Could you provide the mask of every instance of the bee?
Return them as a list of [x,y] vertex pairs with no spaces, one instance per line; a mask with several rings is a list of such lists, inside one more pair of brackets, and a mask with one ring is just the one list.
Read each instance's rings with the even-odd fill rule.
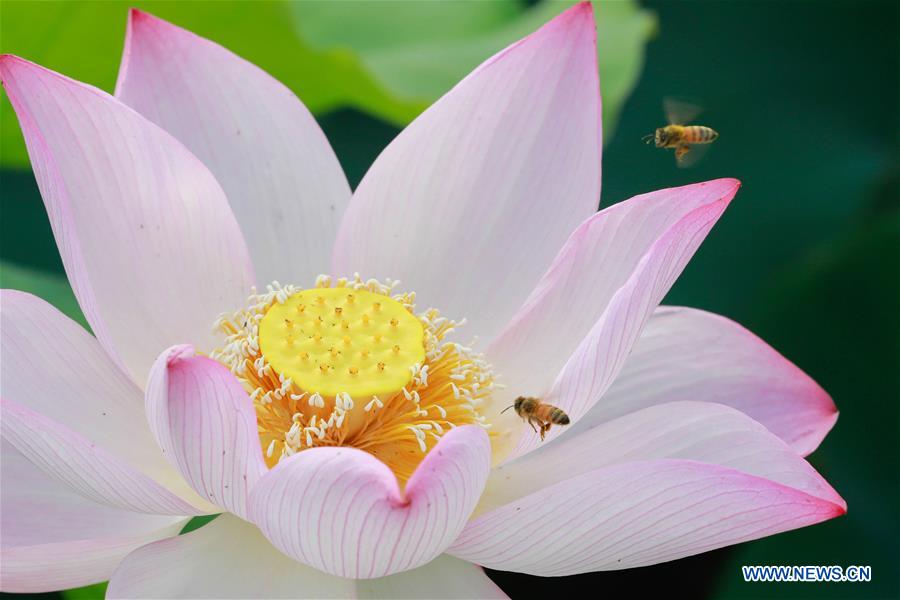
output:
[[648,143],[653,142],[657,148],[674,148],[678,166],[682,167],[691,166],[701,154],[696,151],[689,162],[687,156],[693,146],[710,144],[718,138],[719,134],[713,129],[707,126],[699,125],[688,125],[678,124],[687,122],[695,118],[700,111],[699,107],[670,100],[666,100],[665,107],[669,123],[666,127],[657,128],[653,134],[649,134],[643,138]]
[[[513,408],[518,415],[529,424],[536,433],[539,433],[542,441],[544,440],[546,433],[551,427],[552,424],[563,425],[567,425],[571,422],[568,416],[561,408],[542,402],[538,398],[519,396],[514,402],[514,404],[501,411],[501,413]],[[538,425],[539,429],[534,426]]]

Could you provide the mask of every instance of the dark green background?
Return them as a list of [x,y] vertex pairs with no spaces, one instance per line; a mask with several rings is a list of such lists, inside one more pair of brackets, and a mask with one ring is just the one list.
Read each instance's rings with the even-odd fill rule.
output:
[[[513,597],[582,594],[586,588],[600,595],[671,593],[693,597],[899,597],[900,417],[900,158],[899,140],[900,6],[897,2],[648,2],[644,4],[658,13],[661,32],[649,45],[646,66],[637,89],[625,107],[616,134],[604,151],[602,206],[645,191],[728,175],[744,181],[740,193],[666,300],[715,311],[743,323],[807,371],[832,394],[841,412],[837,426],[810,460],[849,503],[848,515],[827,523],[673,563],[629,571],[550,579],[490,572]],[[16,264],[59,273],[63,272],[34,181],[30,172],[1,172],[0,257]],[[664,96],[691,97],[708,107],[701,120],[722,133],[703,162],[693,169],[676,170],[672,155],[643,145],[639,139],[663,121],[661,103]],[[398,129],[356,112],[342,111],[319,118],[354,185]],[[744,584],[740,575],[740,564],[872,565],[874,581],[864,584]]]

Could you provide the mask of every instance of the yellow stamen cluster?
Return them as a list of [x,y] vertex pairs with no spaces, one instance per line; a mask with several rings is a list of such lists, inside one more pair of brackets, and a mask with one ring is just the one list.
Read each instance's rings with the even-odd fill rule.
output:
[[431,309],[416,315],[414,293],[394,294],[394,285],[358,278],[336,280],[321,275],[312,290],[272,284],[265,294],[252,294],[245,309],[219,319],[215,327],[226,335],[226,343],[211,355],[230,368],[244,385],[255,404],[263,453],[269,466],[304,449],[321,446],[352,446],[369,452],[390,466],[401,481],[406,481],[427,452],[448,429],[468,423],[489,427],[479,409],[494,387],[494,374],[478,353],[444,338],[459,325]]

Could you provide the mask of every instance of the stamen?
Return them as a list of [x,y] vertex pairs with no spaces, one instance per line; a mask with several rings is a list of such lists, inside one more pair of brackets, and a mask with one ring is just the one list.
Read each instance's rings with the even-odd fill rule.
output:
[[256,410],[260,439],[266,463],[271,467],[283,459],[314,446],[348,446],[366,450],[390,466],[401,482],[406,481],[426,454],[447,431],[463,424],[477,424],[490,431],[490,426],[480,408],[494,389],[494,377],[488,364],[471,349],[445,339],[459,324],[431,309],[415,314],[414,293],[394,293],[396,282],[381,283],[375,280],[320,278],[314,288],[306,290],[272,283],[264,294],[252,294],[245,309],[219,319],[215,326],[226,336],[222,347],[210,355],[230,368],[248,390]]

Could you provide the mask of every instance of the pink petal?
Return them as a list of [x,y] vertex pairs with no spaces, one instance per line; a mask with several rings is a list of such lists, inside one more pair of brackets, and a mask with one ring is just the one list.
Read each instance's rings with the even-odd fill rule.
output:
[[686,460],[663,459],[621,464],[591,471],[543,489],[473,520],[448,552],[459,557],[487,567],[546,576],[560,576],[602,570],[623,569],[659,563],[817,523],[846,513],[843,506],[782,484],[725,467]]
[[198,508],[184,500],[129,464],[66,427],[13,401],[0,399],[2,439],[12,444],[29,460],[55,479],[66,484],[73,490],[98,503],[140,512],[173,515],[203,514],[209,510]]
[[296,562],[280,553],[263,537],[255,526],[229,514],[223,514],[207,525],[188,534],[150,544],[136,550],[126,557],[111,578],[106,598],[353,598],[354,581],[326,574]]
[[442,555],[426,565],[415,569],[376,579],[363,579],[355,581],[359,598],[385,599],[406,599],[415,600],[423,598],[456,600],[465,598],[478,599],[505,599],[509,597],[486,575],[481,567],[448,555]]
[[279,552],[264,538],[256,527],[229,514],[223,514],[208,525],[191,533],[144,546],[128,555],[111,578],[106,598],[423,598],[507,598],[478,566],[443,554],[420,568],[378,579],[354,580],[330,575],[297,562]]
[[195,356],[191,346],[176,346],[162,353],[152,368],[146,394],[147,418],[161,448],[172,463],[199,494],[213,503],[245,518],[248,493],[266,470],[258,435],[255,411],[251,400],[235,377],[226,367],[214,360],[203,356]]
[[[207,508],[163,457],[147,425],[140,390],[110,359],[97,341],[79,326],[44,301],[29,294],[3,289],[0,296],[0,391],[4,404],[3,436],[9,439],[34,462],[99,501],[137,510],[175,514],[191,514],[198,510],[174,494]],[[120,474],[110,479],[111,472]]]
[[[489,350],[488,357],[503,376],[508,389],[506,395],[499,395],[488,412],[498,412],[513,397],[520,395],[539,397],[565,410],[574,423],[601,397],[616,376],[648,319],[739,188],[737,180],[723,179],[641,195],[596,214],[575,231],[517,316]],[[525,453],[541,443],[528,426],[514,424],[521,435],[515,455]],[[511,410],[503,417],[511,421],[517,418]],[[550,429],[550,439],[563,428]],[[552,387],[549,377],[558,372]]]
[[5,440],[0,453],[0,527],[3,533],[0,548],[0,588],[3,592],[24,593],[44,592],[86,585],[106,580],[123,557],[134,548],[153,540],[177,534],[185,519],[147,515],[111,508],[95,503],[72,491],[65,485],[47,476]]
[[463,528],[480,495],[490,467],[490,445],[487,434],[479,426],[464,426],[449,431],[429,453],[401,491],[391,470],[371,454],[352,448],[315,448],[301,452],[281,462],[263,477],[250,494],[249,515],[276,548],[293,558],[316,568],[339,576],[364,579],[385,576],[424,565],[441,553]]
[[682,402],[661,403],[589,428],[583,426],[586,419],[581,420],[576,427],[556,442],[493,470],[478,508],[479,513],[513,502],[552,485],[595,470],[623,463],[661,459],[687,459],[730,468],[773,481],[845,508],[846,504],[828,483],[784,442],[759,423],[733,408],[709,402]]
[[505,329],[489,346],[489,357],[498,370],[521,391],[547,392],[556,376],[596,322],[601,318],[615,295],[629,280],[658,240],[697,209],[733,196],[739,184],[735,180],[723,179],[643,194],[607,208],[580,224],[559,252],[552,265]]
[[210,169],[223,188],[245,236],[260,284],[277,280],[310,286],[316,275],[327,272],[336,230],[352,193],[331,146],[310,113],[291,91],[260,69],[218,45],[134,8],[129,14],[128,34],[115,96],[176,137]]
[[540,30],[489,59],[407,127],[378,158],[357,189],[338,234],[333,261],[333,271],[344,276],[357,271],[365,277],[401,279],[406,289],[416,290],[421,306],[435,306],[451,318],[468,318],[467,334],[489,341],[523,301],[573,228],[594,211],[599,201],[601,136],[594,21],[590,4],[584,2],[563,13]]
[[155,358],[163,349],[186,339],[207,348],[213,345],[212,323],[220,313],[242,304],[253,281],[252,267],[241,235],[221,188],[207,169],[174,138],[104,92],[72,80],[14,56],[0,57],[0,76],[22,126],[27,148],[67,273],[84,314],[101,344],[140,386]]
[[788,443],[801,455],[811,454],[837,420],[837,410],[829,395],[806,374],[753,334],[729,319],[703,311],[686,308],[661,307],[654,313],[613,384],[603,397],[579,422],[577,428],[590,427],[635,410],[663,402],[694,400],[727,404],[751,416]]

